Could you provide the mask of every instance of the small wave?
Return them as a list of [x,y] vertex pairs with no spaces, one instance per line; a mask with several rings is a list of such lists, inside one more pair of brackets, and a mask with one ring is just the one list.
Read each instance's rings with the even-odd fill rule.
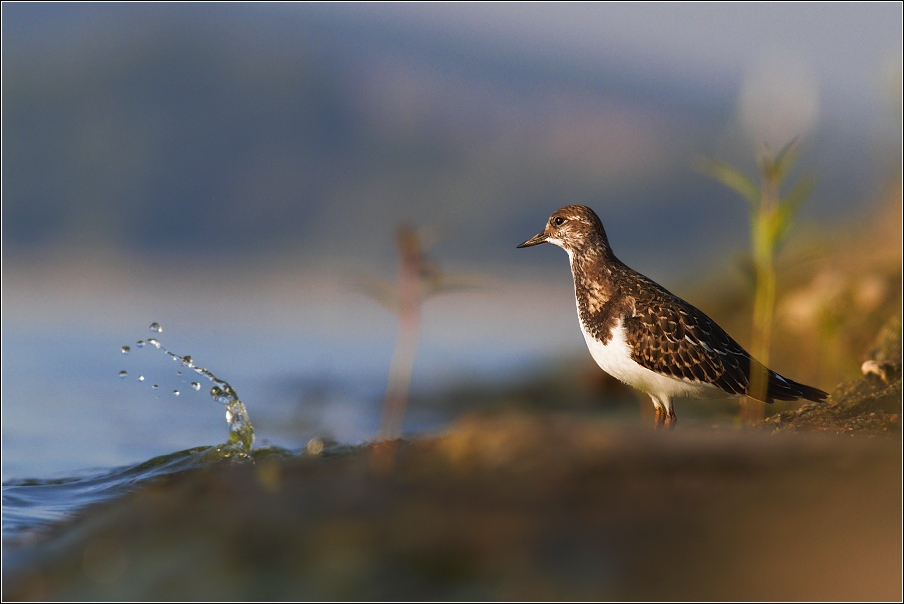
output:
[[66,519],[85,507],[114,499],[137,488],[179,473],[226,461],[243,462],[271,455],[290,456],[295,453],[276,447],[257,449],[249,455],[240,453],[228,445],[218,445],[193,448],[153,458],[137,464],[88,473],[82,476],[51,479],[20,479],[2,484],[2,530],[4,547],[29,544],[50,526]]

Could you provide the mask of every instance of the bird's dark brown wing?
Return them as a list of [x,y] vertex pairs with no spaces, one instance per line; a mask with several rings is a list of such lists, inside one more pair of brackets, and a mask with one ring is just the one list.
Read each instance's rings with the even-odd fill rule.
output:
[[632,359],[648,369],[674,377],[715,384],[728,394],[745,394],[749,384],[750,356],[724,330],[702,312],[668,293],[652,291],[635,294],[635,315],[624,320],[627,342],[632,352]]
[[[714,321],[701,311],[644,277],[629,294],[634,298],[634,316],[625,317],[624,324],[627,341],[632,351],[632,359],[648,369],[678,378],[711,383],[729,394],[748,395],[750,380],[751,363],[757,368],[762,366]],[[767,369],[769,377],[766,402],[804,398],[817,401],[827,398],[825,392],[793,381]]]

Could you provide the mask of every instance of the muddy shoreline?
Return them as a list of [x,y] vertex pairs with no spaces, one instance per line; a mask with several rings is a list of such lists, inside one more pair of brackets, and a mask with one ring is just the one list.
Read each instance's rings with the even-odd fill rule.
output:
[[334,600],[477,599],[556,600],[618,599],[641,600],[682,599],[899,599],[901,592],[901,462],[899,441],[811,434],[771,434],[754,428],[733,431],[616,429],[563,414],[502,414],[467,417],[442,436],[367,447],[337,456],[266,457],[251,464],[219,466],[188,472],[85,512],[45,537],[33,561],[4,576],[3,599],[105,600],[110,599]]

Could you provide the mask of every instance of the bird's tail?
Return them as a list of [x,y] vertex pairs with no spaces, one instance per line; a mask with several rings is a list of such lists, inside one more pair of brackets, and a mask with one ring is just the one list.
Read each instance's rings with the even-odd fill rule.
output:
[[[801,399],[805,399],[816,402],[823,402],[829,395],[825,392],[817,388],[796,382],[777,373],[765,367],[751,357],[750,378],[746,395],[770,404],[776,401],[791,401]],[[765,400],[760,396],[756,396],[751,392],[749,383],[754,381],[752,378],[756,371],[765,371],[768,375],[768,385]]]
[[791,401],[801,399],[805,399],[816,402],[823,402],[828,397],[828,393],[814,387],[799,383],[784,377],[773,371],[769,370],[769,380],[766,399],[766,403],[772,403],[776,400],[785,401]]

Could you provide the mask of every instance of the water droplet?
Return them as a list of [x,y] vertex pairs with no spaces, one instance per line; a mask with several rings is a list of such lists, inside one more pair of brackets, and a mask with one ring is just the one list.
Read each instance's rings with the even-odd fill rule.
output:
[[122,354],[127,354],[131,351],[130,346],[126,345],[123,345],[121,349]]
[[145,379],[146,378],[142,375],[139,375],[137,379],[139,380],[137,381],[144,381]]
[[191,386],[194,390],[199,391],[201,386],[200,383],[196,382],[192,382],[191,385]]
[[138,340],[136,343],[136,345],[140,348],[144,347],[145,343],[143,340]]
[[182,357],[182,363],[187,366],[189,367],[193,367],[193,360],[191,356],[189,355],[185,355],[187,356]]
[[120,378],[124,378],[128,375],[127,371],[123,370],[118,373]]
[[149,338],[147,341],[147,344],[151,345],[159,349],[161,345],[157,340],[153,338]]
[[182,375],[182,372],[180,371],[175,372],[178,374],[176,375]]
[[159,323],[155,322],[153,322],[149,327],[149,329],[153,332],[160,333],[162,332],[162,328]]
[[153,386],[152,384],[152,389],[156,389],[155,390],[159,388],[160,387],[156,384],[154,384]]
[[174,396],[178,396],[180,395],[180,391],[178,390],[173,390],[173,394]]

